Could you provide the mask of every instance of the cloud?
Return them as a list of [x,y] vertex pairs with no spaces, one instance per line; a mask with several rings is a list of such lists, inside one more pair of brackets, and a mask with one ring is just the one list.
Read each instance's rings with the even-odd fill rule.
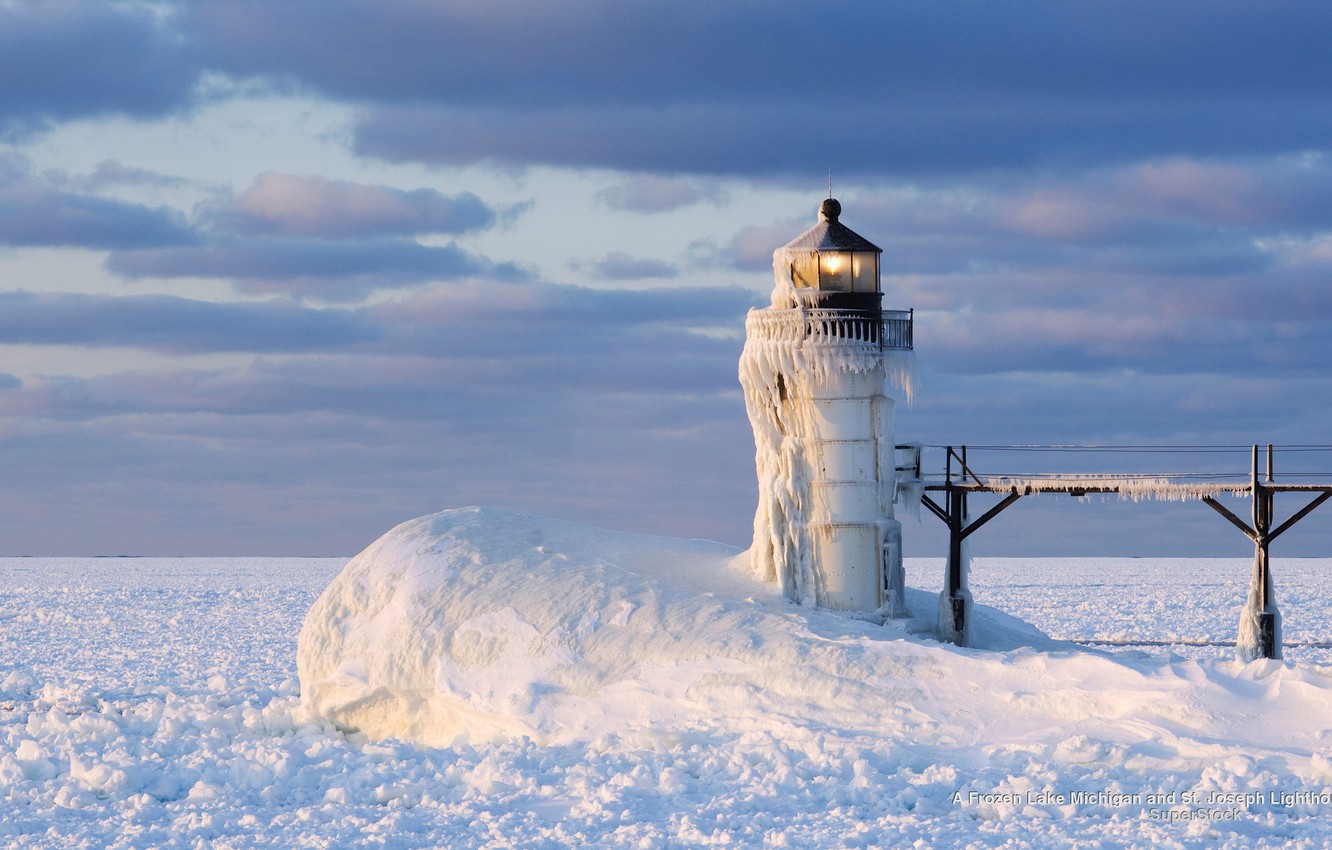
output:
[[[1326,103],[1332,71],[1316,58],[1332,33],[1332,12],[1316,4],[1230,3],[1223,16],[1203,5],[1032,0],[986,7],[958,0],[926,4],[835,4],[817,14],[794,0],[721,4],[652,0],[628,10],[616,0],[602,0],[556,9],[508,0],[480,14],[474,4],[379,3],[234,0],[153,7],[17,2],[0,12],[0,78],[18,82],[0,95],[0,121],[13,128],[106,113],[156,117],[203,102],[202,72],[254,87],[315,93],[356,107],[356,149],[394,161],[615,168],[645,175],[606,189],[602,201],[615,208],[657,212],[713,198],[679,173],[810,180],[830,165],[847,179],[1127,162],[1189,153],[1219,157],[1323,149],[1332,127]],[[818,74],[791,56],[818,56]]]
[[188,179],[151,170],[127,165],[116,160],[107,159],[100,162],[89,175],[72,178],[62,178],[66,184],[81,191],[99,191],[109,187],[118,186],[175,187],[184,186],[190,183]]
[[228,279],[243,294],[284,294],[333,301],[357,301],[377,290],[420,286],[430,282],[478,278],[500,281],[526,280],[531,273],[511,263],[492,261],[452,243],[430,246],[408,236],[471,232],[492,226],[502,217],[470,191],[449,197],[433,189],[406,190],[306,176],[263,173],[241,196],[200,204],[193,220],[171,207],[151,207],[85,192],[56,189],[50,180],[81,188],[108,184],[165,185],[170,178],[104,160],[91,177],[71,179],[55,172],[41,179],[29,175],[30,163],[13,156],[0,158],[0,245],[19,247],[69,247],[108,251],[106,269],[132,279],[199,277]]
[[[744,307],[745,293],[624,294],[538,286],[528,293],[505,287],[503,301],[486,308],[485,295],[463,290],[415,294],[379,316],[390,327],[414,316],[413,332],[334,356],[266,356],[235,368],[132,371],[93,378],[34,378],[0,396],[0,455],[15,480],[38,482],[23,492],[37,509],[110,481],[146,507],[155,493],[187,499],[191,515],[221,511],[231,526],[252,524],[269,553],[351,552],[400,518],[451,505],[494,502],[589,522],[673,534],[705,534],[743,545],[754,507],[753,447],[734,373],[740,342],[680,333],[670,321],[652,322],[654,309],[691,318],[683,326],[711,323]],[[1326,375],[1130,374],[1121,370],[945,375],[939,373],[939,335],[921,355],[929,388],[910,409],[898,404],[896,432],[900,438],[959,443],[1031,443],[1033,435],[1058,434],[1067,442],[1142,442],[1142,435],[1178,442],[1305,441],[1326,411],[1307,404],[1332,392]],[[1025,516],[1045,503],[1027,503],[982,534],[986,554],[1030,554],[1033,538],[1042,548],[1070,544],[1060,533],[1035,534]],[[1101,539],[1085,507],[1068,520],[1082,553],[1117,542]],[[191,551],[237,551],[225,528],[212,529],[205,515]],[[18,418],[44,423],[39,433],[11,434]],[[1166,541],[1174,552],[1200,546],[1199,539]],[[912,544],[924,553],[926,532],[912,530]],[[167,506],[156,505],[148,522],[157,522]],[[1016,471],[990,463],[983,471]]]
[[358,301],[374,290],[416,286],[433,281],[479,278],[522,280],[528,274],[510,263],[496,263],[462,249],[453,242],[439,248],[404,239],[333,240],[258,236],[244,239],[214,238],[209,244],[112,252],[105,263],[108,270],[127,277],[198,277],[230,279],[239,291],[251,294],[284,294],[334,301]]
[[[1325,197],[1332,171],[1321,157],[1280,157],[1231,160],[1175,157],[1085,171],[989,175],[972,179],[930,179],[870,187],[843,197],[843,222],[883,247],[885,308],[916,308],[919,357],[948,376],[989,375],[1000,385],[1020,374],[1124,372],[1175,376],[1185,385],[1199,372],[1249,377],[1267,374],[1314,375],[1322,368],[1332,313],[1325,282],[1332,269],[1332,211]],[[727,245],[696,245],[693,254],[700,262],[759,271],[770,266],[772,251],[808,226],[812,218],[741,227]]]
[[636,258],[624,252],[614,251],[597,260],[570,260],[568,264],[570,268],[599,280],[619,280],[623,281],[675,277],[678,273],[677,267],[673,264],[660,260]]
[[[160,295],[125,296],[16,292],[0,293],[0,345],[120,346],[167,353],[251,352],[256,354],[351,353],[367,356],[416,357],[494,361],[487,369],[505,368],[504,358],[548,371],[546,363],[556,360],[569,364],[588,354],[602,357],[610,346],[642,349],[629,359],[653,361],[644,374],[657,374],[660,364],[712,353],[715,340],[698,333],[728,326],[735,332],[721,345],[732,348],[754,296],[740,288],[684,287],[627,290],[597,289],[545,283],[514,283],[502,287],[438,286],[375,304],[348,308],[310,307],[279,300],[260,302],[215,302]],[[516,351],[513,340],[524,341]]]
[[381,310],[401,321],[448,321],[468,325],[481,316],[503,317],[508,321],[526,321],[558,328],[567,325],[577,328],[580,334],[590,327],[604,327],[608,333],[635,332],[631,329],[645,323],[687,327],[732,322],[741,327],[745,311],[756,302],[753,293],[740,287],[699,287],[679,286],[639,289],[596,288],[544,283],[525,283],[497,289],[465,286],[437,287],[412,294],[398,301],[385,303]]
[[270,172],[259,175],[251,186],[231,201],[207,205],[203,211],[204,218],[238,233],[334,238],[363,238],[395,235],[458,234],[491,227],[497,220],[496,212],[469,191],[450,197],[432,189],[401,190],[310,175],[289,175]]
[[61,293],[36,294],[20,291],[0,293],[0,345],[72,345],[92,348],[118,346],[176,354],[224,352],[283,353],[337,350],[370,342],[383,334],[383,329],[374,327],[365,315],[341,309],[313,309],[282,302],[260,303],[217,303],[170,296],[114,296]]
[[[14,314],[0,338],[13,344],[136,345],[154,350],[232,350],[249,343],[260,356],[227,369],[162,366],[86,378],[35,375],[0,395],[0,460],[18,481],[40,480],[23,490],[36,517],[63,501],[66,516],[92,510],[83,551],[126,551],[84,495],[111,480],[128,495],[115,504],[151,513],[133,526],[154,529],[175,503],[189,505],[193,553],[236,550],[235,526],[254,528],[256,552],[345,553],[363,546],[393,521],[450,505],[496,503],[612,526],[723,537],[747,526],[752,503],[752,449],[734,370],[741,339],[697,332],[726,324],[737,332],[753,296],[741,289],[669,288],[629,292],[529,283],[492,289],[448,285],[349,310],[311,309],[284,304],[216,305],[170,299],[9,298],[0,311]],[[167,545],[179,536],[164,527],[133,551]],[[702,504],[698,491],[723,499],[731,508]],[[229,518],[222,528],[210,525],[214,511]]]
[[1332,227],[1332,170],[1324,160],[1286,157],[1229,161],[1177,156],[1091,172],[1025,193],[1004,201],[1001,224],[1013,235],[1081,239],[1158,236],[1172,241],[1184,226],[1239,231],[1245,228]]
[[107,268],[126,277],[228,277],[240,292],[256,294],[277,293],[335,301],[357,301],[375,290],[421,285],[425,282],[485,277],[519,281],[526,274],[512,264],[492,262],[451,244],[439,247],[393,238],[373,240],[340,241],[295,238],[252,237],[245,240],[219,240],[211,244],[159,249],[119,250],[107,258]]
[[792,219],[786,219],[772,225],[764,226],[747,226],[738,231],[721,253],[727,265],[739,269],[755,271],[771,270],[773,264],[773,254],[776,249],[786,244],[814,224],[814,219],[802,223]]
[[477,278],[504,281],[526,280],[531,273],[511,263],[493,261],[452,243],[428,246],[410,236],[469,232],[490,227],[503,218],[521,214],[524,204],[498,214],[471,191],[448,196],[433,189],[404,190],[318,177],[264,173],[237,198],[214,199],[198,206],[193,220],[171,207],[151,207],[89,193],[54,188],[51,180],[82,188],[113,184],[168,185],[172,178],[105,160],[88,178],[69,178],[57,172],[34,178],[27,160],[0,156],[0,245],[19,247],[70,247],[108,251],[105,268],[127,278],[227,278],[241,293],[320,298],[329,301],[357,301],[377,290],[420,286],[429,282]]
[[186,245],[196,239],[184,216],[174,209],[161,207],[155,208],[97,196],[59,191],[40,181],[23,175],[20,168],[11,164],[8,175],[0,171],[0,244],[21,247],[45,247],[56,246],[95,249],[139,248]]
[[[437,286],[371,306],[314,309],[283,303],[220,305],[169,298],[8,295],[0,304],[0,340],[7,344],[125,345],[166,352],[253,351],[262,356],[232,368],[155,368],[87,378],[27,376],[0,394],[0,456],[20,481],[40,470],[44,484],[27,492],[39,508],[106,479],[139,494],[168,491],[186,499],[181,473],[219,509],[277,546],[280,536],[253,511],[275,511],[307,531],[340,520],[318,542],[355,549],[391,523],[384,502],[406,517],[447,505],[491,502],[593,522],[677,534],[706,534],[742,544],[753,506],[752,444],[735,376],[743,317],[755,296],[741,288],[594,289],[530,282],[499,287]],[[1263,315],[1244,325],[1113,310],[1116,295],[1093,285],[1094,300],[1070,309],[1037,309],[1023,300],[955,314],[918,313],[917,337],[925,387],[911,409],[899,404],[897,436],[934,442],[1038,442],[1051,433],[1065,442],[1309,440],[1327,411],[1309,399],[1332,397],[1322,361],[1329,342],[1318,317],[1278,333]],[[1027,551],[1031,528],[1015,514],[985,535],[986,553]],[[1095,546],[1095,531],[1077,524],[1083,545]],[[307,532],[279,545],[313,547]]]
[[80,191],[65,191],[51,186],[50,179],[83,189],[112,185],[173,185],[174,178],[105,161],[87,178],[73,179],[50,173],[45,181],[29,175],[29,163],[11,156],[0,161],[0,244],[18,247],[72,247],[110,251],[104,265],[114,273],[131,278],[207,277],[229,279],[239,292],[356,301],[375,290],[418,286],[433,281],[479,278],[510,281],[526,279],[530,273],[510,263],[490,261],[455,244],[427,245],[406,236],[468,232],[493,226],[501,217],[470,191],[449,197],[433,189],[404,190],[316,177],[264,173],[239,197],[202,203],[193,221],[177,209],[147,206]]
[[[1308,311],[1312,269],[1320,267],[1317,251],[1299,251],[1295,245],[1316,245],[1332,228],[1332,209],[1323,192],[1332,189],[1332,170],[1321,160],[1281,157],[1233,161],[1176,157],[1071,174],[1038,172],[990,179],[921,181],[869,189],[844,198],[843,221],[884,248],[883,268],[887,285],[913,299],[919,308],[956,311],[1032,304],[1144,310],[1172,309],[1173,315],[1242,314],[1245,298],[1262,297],[1273,311],[1297,304]],[[778,244],[791,233],[760,227],[739,232],[729,252],[736,263],[758,267],[766,244]]]
[[672,211],[706,201],[718,205],[728,200],[728,196],[715,182],[661,175],[632,174],[613,185],[597,192],[597,200],[611,209],[644,213],[658,213]]
[[[911,88],[880,88],[883,96],[909,102],[916,93],[930,101],[956,90],[1063,95],[1086,92],[1118,98],[1131,93],[1195,93],[1223,87],[1243,92],[1317,90],[1328,78],[1322,62],[1293,48],[1318,45],[1330,15],[1308,5],[1279,9],[1257,2],[1232,3],[1226,16],[1207,14],[1206,8],[1094,2],[1072,8],[1052,0],[984,6],[959,1],[885,6],[838,2],[816,15],[794,0],[718,5],[701,0],[641,2],[630,15],[616,0],[594,0],[567,10],[514,1],[492,3],[484,15],[474,5],[428,6],[405,2],[377,4],[373,9],[351,2],[333,0],[317,11],[295,2],[248,2],[189,5],[181,25],[215,66],[241,73],[299,77],[338,97],[390,100],[604,104],[784,96],[792,103],[820,96],[828,105],[856,102],[862,90],[911,79]],[[825,74],[812,74],[791,56],[819,56]],[[1277,59],[1258,76],[1251,60]],[[390,65],[380,62],[388,49],[398,61]],[[838,75],[839,87],[827,85],[828,74]]]
[[0,80],[0,136],[30,133],[54,122],[96,115],[121,114],[139,118],[159,117],[188,107],[203,69],[178,33],[149,7],[131,4],[91,4],[58,0],[20,0],[0,5]]
[[518,284],[494,290],[463,286],[434,287],[375,307],[375,316],[392,334],[378,350],[454,362],[474,380],[507,392],[555,393],[557,388],[589,394],[628,393],[642,399],[664,391],[703,395],[736,391],[736,368],[745,314],[756,298],[744,288],[678,287],[625,290],[542,284]]
[[[0,455],[13,480],[25,482],[22,504],[6,503],[12,516],[32,514],[34,526],[11,524],[4,540],[11,551],[52,551],[50,515],[88,517],[74,546],[80,552],[348,555],[400,520],[451,506],[494,503],[605,526],[726,538],[747,527],[752,506],[752,452],[740,398],[697,392],[661,392],[644,385],[642,394],[589,391],[561,382],[509,388],[462,364],[433,364],[402,360],[320,358],[261,362],[241,371],[186,374],[133,373],[31,388],[34,415],[49,415],[39,433],[0,436]],[[730,507],[704,507],[701,491]]]
[[771,225],[748,225],[741,227],[723,246],[716,238],[708,237],[694,241],[687,247],[686,256],[690,265],[696,268],[716,268],[752,272],[770,272],[773,267],[773,252],[812,225],[814,219],[802,220],[791,217],[785,217]]
[[[760,3],[648,2],[626,9],[610,0],[557,9],[510,2],[479,15],[475,7],[388,3],[369,7],[333,1],[314,8],[292,3],[193,4],[182,12],[182,29],[211,66],[236,77],[298,82],[363,109],[356,130],[358,151],[392,160],[613,168],[650,173],[736,174],[808,178],[831,164],[843,176],[976,172],[994,168],[1132,161],[1187,152],[1221,155],[1322,148],[1332,126],[1325,103],[1332,72],[1315,58],[1332,33],[1332,12],[1313,4],[1229,3],[1223,16],[1203,6],[1040,0],[987,6],[962,1],[921,4],[835,4],[816,14],[793,0]],[[812,73],[792,56],[818,56],[819,73]]]

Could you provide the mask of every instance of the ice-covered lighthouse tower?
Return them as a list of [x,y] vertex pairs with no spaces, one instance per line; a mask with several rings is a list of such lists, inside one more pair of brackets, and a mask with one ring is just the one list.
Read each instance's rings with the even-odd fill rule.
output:
[[905,615],[900,525],[893,513],[896,481],[892,399],[884,393],[889,378],[909,394],[912,359],[912,312],[883,310],[880,282],[880,249],[839,222],[841,204],[831,197],[820,206],[817,224],[774,253],[775,286],[770,307],[749,311],[739,373],[755,438],[759,493],[751,555],[755,569],[794,601],[853,611],[883,611],[892,617]]

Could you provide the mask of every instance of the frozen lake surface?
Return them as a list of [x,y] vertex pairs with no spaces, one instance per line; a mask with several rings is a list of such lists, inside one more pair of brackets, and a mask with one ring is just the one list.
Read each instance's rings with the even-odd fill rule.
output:
[[[1332,677],[1332,606],[1323,590],[1332,559],[1274,559],[1278,598],[1284,617],[1288,664],[1236,665],[1227,645],[1233,641],[1251,564],[1245,559],[976,559],[970,581],[976,601],[1029,621],[1055,638],[1132,646],[986,652],[897,639],[903,658],[898,711],[857,724],[824,722],[815,696],[736,726],[663,725],[660,734],[549,746],[526,740],[429,748],[344,734],[302,715],[295,665],[297,637],[307,610],[346,561],[284,558],[8,558],[0,567],[0,847],[467,847],[912,846],[1029,846],[1324,847],[1332,837],[1324,794],[1332,781],[1332,741],[1327,734]],[[944,570],[939,559],[911,559],[907,565],[909,586],[938,592]],[[1212,803],[1182,802],[1186,794],[1212,794]],[[1006,722],[1007,710],[1032,722]],[[1176,794],[1173,803],[1143,797]]]

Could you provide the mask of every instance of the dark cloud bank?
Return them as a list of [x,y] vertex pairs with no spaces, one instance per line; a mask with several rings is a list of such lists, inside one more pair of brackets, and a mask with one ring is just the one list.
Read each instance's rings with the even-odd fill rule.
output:
[[208,63],[233,75],[299,81],[331,96],[367,106],[356,130],[359,150],[390,159],[460,163],[488,161],[752,175],[804,175],[828,164],[846,175],[903,175],[1138,159],[1183,153],[1211,156],[1323,147],[1332,123],[1326,104],[1332,67],[1321,58],[1332,31],[1332,11],[1320,4],[1097,2],[822,4],[783,2],[627,4],[602,0],[573,6],[495,5],[482,14],[467,6],[264,3],[193,4],[180,24]]
[[202,94],[203,71],[278,89],[311,91],[363,107],[356,131],[358,149],[387,159],[608,167],[662,173],[811,176],[830,165],[849,179],[1126,160],[1179,154],[1221,156],[1324,147],[1332,123],[1327,104],[1332,68],[1323,55],[1332,35],[1332,9],[1322,3],[1065,2],[830,2],[816,8],[790,0],[725,3],[603,0],[569,5],[376,3],[236,0],[101,8],[65,2],[18,2],[0,13],[0,76],[14,82],[0,94],[0,121],[12,129],[109,112],[148,118],[189,109]]

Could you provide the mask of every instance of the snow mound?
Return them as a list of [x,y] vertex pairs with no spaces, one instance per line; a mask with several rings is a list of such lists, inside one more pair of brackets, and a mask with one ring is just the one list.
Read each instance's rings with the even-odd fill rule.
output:
[[[722,544],[617,533],[509,511],[469,508],[422,517],[394,528],[350,562],[309,611],[299,639],[298,664],[304,708],[312,715],[377,738],[400,737],[431,745],[526,736],[541,742],[562,742],[720,723],[739,729],[817,711],[831,724],[857,726],[867,716],[883,718],[902,711],[919,681],[945,675],[923,645],[904,640],[910,631],[929,632],[933,623],[896,621],[886,625],[789,603],[775,587],[751,576],[745,555]],[[1031,627],[978,605],[978,640],[998,649],[1049,642]],[[911,600],[915,610],[930,611],[930,598],[922,592]]]

